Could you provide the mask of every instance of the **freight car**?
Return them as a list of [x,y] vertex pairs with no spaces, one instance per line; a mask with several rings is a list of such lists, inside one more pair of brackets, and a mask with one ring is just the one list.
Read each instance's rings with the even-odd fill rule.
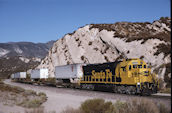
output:
[[12,80],[23,81],[25,78],[26,80],[26,72],[18,72],[11,75]]
[[46,68],[41,68],[43,69],[39,69],[31,70],[31,76],[30,77],[32,81],[37,81],[41,79],[42,80],[43,79],[47,79],[48,77],[48,69]]
[[139,59],[135,58],[137,59],[124,59],[123,61],[119,61],[107,63],[97,64],[91,64],[84,66],[83,67],[84,76],[83,77],[82,76],[79,85],[80,83],[81,88],[86,89],[91,89],[91,90],[103,88],[109,88],[113,90],[115,92],[119,93],[134,94],[149,95],[153,93],[157,93],[158,83],[155,74],[151,74],[151,72],[150,68],[148,68],[146,64],[143,60]]
[[67,65],[57,66],[55,68],[55,74],[56,82],[57,86],[61,85],[67,87],[72,87],[70,86],[77,87],[79,88],[78,83],[79,81],[80,83],[80,78],[83,77],[83,71],[82,66],[87,65],[85,64],[69,64],[71,65]]

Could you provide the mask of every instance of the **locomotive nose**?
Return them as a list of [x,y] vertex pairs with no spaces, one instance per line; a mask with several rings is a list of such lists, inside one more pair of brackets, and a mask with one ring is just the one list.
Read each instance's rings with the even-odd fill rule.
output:
[[147,69],[144,69],[140,70],[140,78],[143,83],[146,82],[152,82],[152,79],[150,75],[150,71]]
[[144,77],[145,76],[148,76],[149,75],[149,71],[147,70],[143,72]]
[[145,76],[149,76],[149,70],[147,69],[141,69],[140,71],[139,69],[139,74]]

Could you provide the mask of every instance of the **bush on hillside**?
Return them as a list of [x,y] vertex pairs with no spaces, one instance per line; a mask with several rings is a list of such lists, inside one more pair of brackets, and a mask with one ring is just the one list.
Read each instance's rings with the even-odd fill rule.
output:
[[142,98],[137,98],[130,101],[124,102],[117,100],[113,105],[112,102],[108,101],[107,102],[103,99],[91,99],[87,100],[81,104],[80,108],[76,109],[72,108],[69,108],[69,107],[62,112],[63,113],[170,113],[170,109],[165,106],[164,104],[160,103],[161,104],[156,104],[156,103],[148,99]]

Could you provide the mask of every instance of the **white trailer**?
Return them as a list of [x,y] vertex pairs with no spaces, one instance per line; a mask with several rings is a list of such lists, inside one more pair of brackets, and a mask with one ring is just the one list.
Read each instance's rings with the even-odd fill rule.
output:
[[55,68],[55,78],[58,80],[62,80],[62,82],[69,83],[69,82],[72,83],[77,83],[79,80],[83,75],[83,71],[82,66],[86,64],[70,64],[72,65],[57,66]]
[[40,69],[36,69],[31,71],[31,79],[47,79],[48,77],[48,69],[47,68],[44,68]]
[[11,79],[14,79],[14,74],[11,74]]
[[26,72],[18,72],[11,75],[12,80],[13,79],[25,79],[26,77]]

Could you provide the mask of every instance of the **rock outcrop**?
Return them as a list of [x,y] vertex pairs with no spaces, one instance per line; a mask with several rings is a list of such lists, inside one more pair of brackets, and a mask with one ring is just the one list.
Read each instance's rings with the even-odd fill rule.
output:
[[140,58],[147,62],[149,66],[151,66],[153,71],[159,75],[162,78],[166,77],[168,81],[171,77],[171,69],[170,71],[171,65],[171,18],[163,17],[159,20],[157,20],[152,23],[144,22],[146,23],[140,23],[120,22],[113,24],[95,24],[87,25],[77,30],[72,33],[67,34],[62,38],[55,42],[53,46],[49,51],[48,55],[42,60],[40,65],[36,68],[48,68],[50,73],[50,77],[54,77],[54,68],[55,66],[71,64],[76,63],[92,63],[90,64],[97,63],[110,62],[114,61],[118,59],[127,58]]

